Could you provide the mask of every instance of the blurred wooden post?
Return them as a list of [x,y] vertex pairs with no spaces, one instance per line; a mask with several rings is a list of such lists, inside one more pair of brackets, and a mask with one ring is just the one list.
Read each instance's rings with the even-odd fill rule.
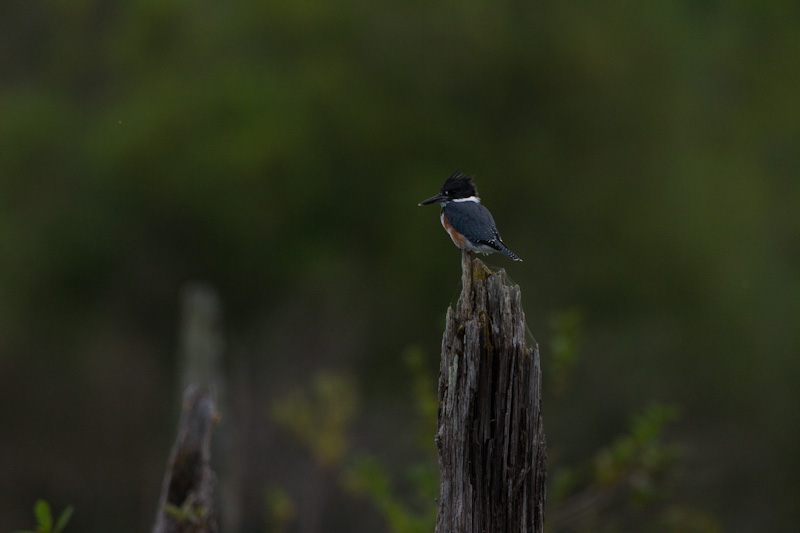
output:
[[222,359],[225,350],[222,323],[222,305],[218,294],[211,286],[200,283],[187,283],[181,292],[180,333],[178,350],[179,370],[179,390],[182,394],[190,384],[212,387],[218,397],[223,396]]
[[177,438],[172,450],[164,479],[153,533],[217,533],[216,478],[210,467],[212,431],[218,416],[210,389],[190,385],[185,393],[183,410],[179,425]]
[[162,486],[153,533],[214,533],[218,531],[218,514],[216,498],[216,477],[210,466],[212,434],[219,418],[216,398],[222,386],[220,367],[223,348],[221,328],[221,306],[215,291],[209,287],[198,284],[190,284],[182,292],[181,331],[179,354],[181,368],[179,386],[184,392],[182,413],[179,421],[177,437],[171,452]]
[[526,532],[539,533],[543,532],[546,467],[546,453],[541,414],[540,384],[541,380],[538,346],[526,347],[526,328],[519,287],[507,285],[505,271],[492,272],[479,260],[464,254],[462,262],[462,293],[455,310],[448,309],[443,341],[439,383],[439,429],[436,439],[439,455],[441,481],[436,533],[489,533]]

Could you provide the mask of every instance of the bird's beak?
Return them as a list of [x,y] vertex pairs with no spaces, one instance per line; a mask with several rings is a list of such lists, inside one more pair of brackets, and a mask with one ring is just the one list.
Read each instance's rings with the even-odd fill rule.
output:
[[448,198],[440,193],[435,196],[432,197],[423,201],[418,204],[420,206],[428,205],[434,203],[440,202]]

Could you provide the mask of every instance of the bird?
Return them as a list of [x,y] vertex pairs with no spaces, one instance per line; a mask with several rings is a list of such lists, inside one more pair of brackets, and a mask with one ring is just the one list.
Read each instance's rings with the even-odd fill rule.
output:
[[480,252],[484,254],[499,252],[516,261],[523,261],[508,248],[502,240],[490,211],[482,205],[472,178],[458,170],[447,179],[438,194],[419,203],[419,207],[435,203],[441,204],[440,220],[443,226],[457,247],[468,252]]

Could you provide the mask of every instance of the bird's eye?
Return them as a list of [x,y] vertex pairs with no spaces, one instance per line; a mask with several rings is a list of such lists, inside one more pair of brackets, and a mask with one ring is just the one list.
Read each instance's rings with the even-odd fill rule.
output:
[[448,196],[452,193],[449,190],[448,191],[444,191],[444,193],[442,193],[446,196]]

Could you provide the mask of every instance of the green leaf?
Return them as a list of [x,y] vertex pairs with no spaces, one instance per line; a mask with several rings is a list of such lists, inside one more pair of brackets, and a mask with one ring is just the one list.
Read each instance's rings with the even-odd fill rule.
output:
[[53,530],[53,533],[60,533],[64,528],[68,522],[71,517],[74,510],[73,506],[68,505],[61,514]]
[[49,504],[44,500],[40,499],[36,501],[34,508],[34,512],[39,529],[43,532],[50,532],[52,527],[52,517]]
[[163,511],[168,515],[180,522],[182,522],[183,518],[183,513],[181,508],[173,504],[165,503],[163,507]]

